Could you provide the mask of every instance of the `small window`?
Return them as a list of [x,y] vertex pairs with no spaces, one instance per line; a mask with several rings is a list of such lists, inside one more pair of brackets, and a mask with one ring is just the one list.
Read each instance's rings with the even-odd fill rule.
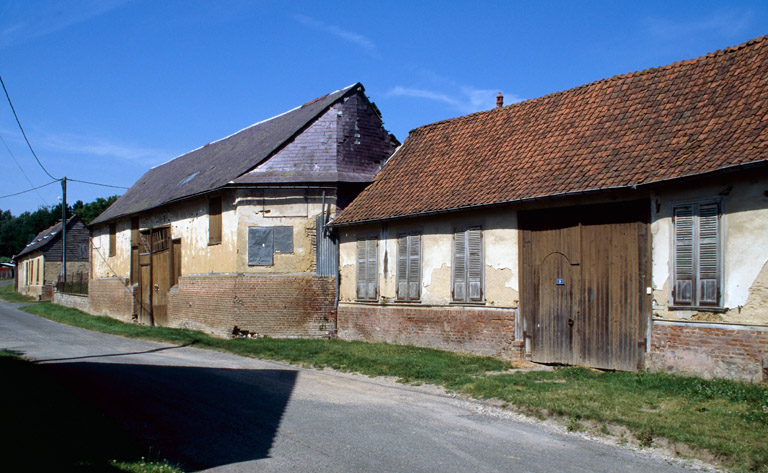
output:
[[403,233],[398,236],[398,254],[397,277],[397,299],[401,301],[417,301],[420,299],[421,253],[421,234],[416,231],[411,233]]
[[674,306],[701,307],[721,307],[721,268],[720,205],[716,201],[675,206],[673,210],[674,226],[674,284],[672,290],[673,302]]
[[377,238],[372,237],[357,240],[357,270],[356,279],[357,291],[357,300],[372,301],[378,300],[378,279],[377,256]]
[[222,238],[222,218],[221,214],[222,210],[222,205],[221,196],[209,198],[209,245],[221,244]]
[[466,227],[455,230],[454,235],[452,278],[452,301],[457,302],[469,302],[476,303],[483,302],[483,270],[482,227]]
[[117,231],[116,227],[117,227],[116,223],[111,223],[109,226],[109,256],[111,257],[116,256],[116,241]]
[[278,254],[293,253],[293,226],[279,226],[275,227],[248,227],[248,264],[254,266],[270,266],[274,264],[274,253]]

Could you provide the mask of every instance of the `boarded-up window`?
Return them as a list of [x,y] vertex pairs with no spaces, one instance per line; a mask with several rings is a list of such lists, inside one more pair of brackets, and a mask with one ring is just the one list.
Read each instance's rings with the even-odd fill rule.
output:
[[293,253],[293,226],[277,226],[275,227],[249,227],[248,232],[248,265],[270,266],[274,264],[274,253]]
[[680,205],[674,208],[674,271],[673,302],[675,306],[713,306],[717,307],[721,305],[721,262],[720,213],[719,204],[715,202]]
[[221,196],[209,198],[209,244],[220,244],[222,240],[222,218],[221,214],[222,210],[222,205]]
[[452,300],[456,302],[483,302],[484,298],[483,283],[483,258],[482,227],[466,227],[455,230],[454,235],[452,278]]
[[397,295],[397,299],[403,301],[418,301],[420,297],[421,259],[421,234],[417,232],[403,233],[398,236]]
[[116,236],[117,234],[116,223],[109,224],[109,256],[111,257],[116,255]]
[[357,295],[357,299],[372,301],[377,300],[378,296],[378,279],[377,256],[377,237],[357,239],[357,271],[356,275]]

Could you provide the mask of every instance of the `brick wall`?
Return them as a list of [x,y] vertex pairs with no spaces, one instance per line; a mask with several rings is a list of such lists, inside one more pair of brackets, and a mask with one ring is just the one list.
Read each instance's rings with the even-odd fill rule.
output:
[[688,322],[674,322],[654,320],[653,325],[650,351],[647,356],[646,365],[650,370],[675,372],[710,378],[719,377],[753,382],[768,381],[768,327]]
[[84,312],[90,312],[89,296],[83,295],[62,293],[55,291],[53,293],[53,303],[72,308],[78,309]]
[[235,325],[242,331],[273,337],[326,337],[334,328],[335,277],[319,277],[309,274],[265,275],[202,275],[182,276],[177,286],[172,289],[169,295],[168,317],[170,326],[196,329],[224,337],[231,336]]
[[90,280],[88,289],[90,305],[90,313],[97,315],[106,315],[124,321],[131,321],[133,314],[133,292],[131,288],[127,286],[127,279],[114,277],[112,278],[96,278]]
[[406,344],[455,351],[515,358],[520,356],[519,346],[513,345],[515,330],[515,311],[511,309],[495,309],[480,307],[429,307],[404,305],[390,306],[355,304],[341,304],[338,310],[338,334],[340,339]]

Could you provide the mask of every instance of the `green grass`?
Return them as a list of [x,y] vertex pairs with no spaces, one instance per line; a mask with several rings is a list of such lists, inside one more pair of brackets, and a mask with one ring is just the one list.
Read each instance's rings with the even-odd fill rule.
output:
[[582,431],[594,424],[594,432],[608,432],[610,425],[622,426],[630,431],[639,445],[653,445],[661,438],[707,452],[735,471],[768,473],[768,386],[723,380],[705,380],[662,373],[605,372],[579,368],[561,368],[550,371],[519,372],[511,369],[512,364],[493,358],[459,354],[430,349],[387,344],[308,339],[219,339],[196,331],[126,324],[107,317],[94,317],[75,310],[47,303],[23,307],[28,312],[68,324],[112,334],[230,352],[241,355],[281,361],[318,368],[326,367],[373,376],[390,376],[409,383],[431,383],[481,399],[496,399],[538,418],[553,416],[562,420],[569,431]]
[[7,302],[16,303],[35,302],[35,298],[22,295],[15,291],[13,284],[7,284],[3,285],[0,285],[0,299]]

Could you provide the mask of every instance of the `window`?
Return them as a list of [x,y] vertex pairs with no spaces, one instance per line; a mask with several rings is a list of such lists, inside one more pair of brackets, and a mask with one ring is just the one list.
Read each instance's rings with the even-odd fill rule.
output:
[[116,223],[111,223],[109,226],[109,256],[112,257],[116,255],[116,236],[117,232],[116,227]]
[[222,206],[221,196],[209,198],[209,245],[221,244],[222,239],[222,220],[221,216]]
[[377,256],[377,246],[378,240],[374,237],[359,239],[357,242],[357,275],[356,279],[357,287],[357,299],[362,300],[375,301],[378,297],[378,279]]
[[397,299],[403,301],[418,301],[420,298],[421,234],[417,232],[403,233],[398,236],[398,254],[397,277]]
[[254,266],[270,266],[274,264],[274,253],[293,253],[293,226],[277,226],[275,227],[248,227],[248,264]]
[[454,233],[453,263],[452,270],[452,301],[457,302],[483,302],[483,263],[482,240],[482,228],[475,226],[456,229]]
[[720,223],[720,205],[716,202],[707,202],[674,206],[674,282],[672,294],[673,304],[677,306],[704,307],[702,306],[717,307],[721,305],[721,262]]

